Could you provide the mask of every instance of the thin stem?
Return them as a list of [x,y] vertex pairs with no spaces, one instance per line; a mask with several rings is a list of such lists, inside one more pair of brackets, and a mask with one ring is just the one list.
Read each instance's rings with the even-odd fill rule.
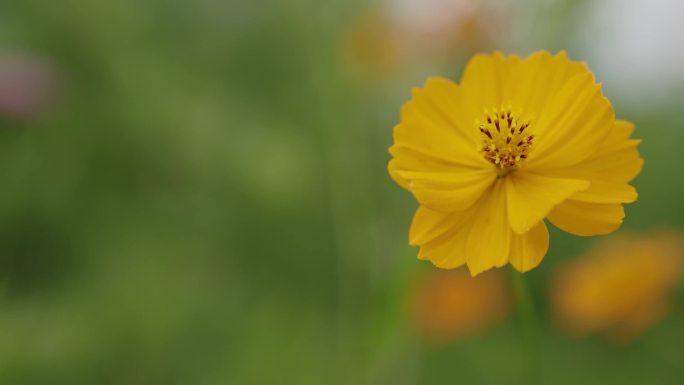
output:
[[515,293],[518,314],[524,340],[523,374],[523,379],[522,383],[526,385],[533,385],[540,384],[540,349],[537,319],[534,303],[527,281],[523,273],[512,270],[512,275]]

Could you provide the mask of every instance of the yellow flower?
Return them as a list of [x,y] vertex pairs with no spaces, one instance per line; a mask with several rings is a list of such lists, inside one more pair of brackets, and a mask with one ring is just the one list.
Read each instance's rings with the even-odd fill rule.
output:
[[613,109],[585,64],[569,60],[565,52],[553,56],[543,50],[523,59],[498,53],[474,56],[465,68],[460,85],[443,78],[430,78],[423,89],[414,89],[411,100],[402,107],[400,123],[395,127],[389,172],[396,182],[413,193],[420,205],[414,217],[409,236],[409,243],[420,246],[419,259],[429,259],[440,268],[455,268],[466,263],[472,275],[510,263],[518,270],[524,272],[538,266],[548,249],[549,237],[544,218],[563,230],[578,235],[608,234],[619,227],[624,216],[623,204],[637,200],[636,190],[627,183],[640,172],[643,162],[636,149],[639,141],[629,138],[634,128],[631,123],[615,119]]
[[507,315],[510,308],[510,300],[505,279],[498,271],[493,271],[474,278],[469,276],[467,272],[460,270],[454,271],[431,271],[421,278],[412,293],[411,303],[410,307],[413,325],[422,337],[428,342],[435,344],[449,343],[463,337],[477,333],[491,326],[500,321]]
[[551,296],[555,317],[560,327],[570,335],[581,336],[596,333],[603,333],[615,342],[629,342],[668,313],[672,291],[682,278],[684,264],[682,259],[684,251],[684,242],[677,233],[664,233],[608,239],[593,249],[584,257],[560,267],[552,276],[551,287]]

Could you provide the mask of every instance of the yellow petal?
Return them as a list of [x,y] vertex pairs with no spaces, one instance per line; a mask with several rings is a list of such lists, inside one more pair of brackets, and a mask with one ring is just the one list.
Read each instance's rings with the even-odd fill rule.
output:
[[626,183],[632,180],[641,172],[644,162],[641,158],[637,149],[637,145],[642,141],[639,140],[631,140],[625,141],[622,147],[611,152],[604,152],[599,155],[598,154],[577,165],[573,166],[571,171],[573,175],[582,175],[588,178],[620,183]]
[[429,260],[437,267],[445,269],[451,269],[462,266],[465,262],[466,258],[466,243],[468,234],[470,230],[470,226],[466,223],[465,225],[454,229],[432,240],[421,246],[418,257],[420,259]]
[[635,201],[638,195],[635,188],[625,183],[617,183],[598,181],[592,181],[588,189],[572,195],[571,199],[585,202],[602,203],[630,203]]
[[624,120],[617,120],[614,124],[607,137],[589,158],[577,164],[567,167],[554,167],[544,171],[545,174],[560,177],[580,179],[587,179],[593,181],[606,182],[623,184],[629,182],[642,170],[643,162],[637,149],[640,140],[628,139],[634,129],[634,125]]
[[403,118],[400,124],[396,125],[394,129],[394,146],[407,148],[419,153],[426,154],[445,161],[471,167],[476,167],[482,165],[483,159],[478,152],[478,145],[474,141],[470,142],[465,141],[448,128],[441,126],[423,115],[416,113],[410,117]]
[[615,122],[613,130],[614,134],[610,136],[616,140],[623,139],[628,139],[635,130],[635,125],[631,122],[624,120],[619,119]]
[[468,99],[476,109],[477,111],[481,112],[483,108],[497,108],[503,103],[503,86],[510,73],[522,60],[516,55],[506,56],[499,52],[493,54],[477,54],[469,61],[464,70],[461,80],[461,84],[464,94],[468,95]]
[[459,172],[459,170],[468,171],[473,169],[456,162],[450,159],[441,157],[433,153],[408,146],[409,147],[395,144],[389,150],[390,154],[394,157],[388,164],[388,170],[392,178],[405,189],[409,189],[409,181],[399,175],[400,172],[405,171],[440,172],[447,173]]
[[589,236],[594,235],[607,234],[612,232],[619,228],[624,217],[624,210],[621,204],[602,204],[582,202],[570,199],[557,206],[549,213],[548,218],[555,226],[567,232],[581,236]]
[[552,57],[547,51],[539,51],[529,56],[513,69],[505,84],[503,102],[509,102],[513,105],[523,109],[527,113],[539,117],[552,95],[556,94],[570,78],[578,74],[589,72],[586,66],[581,63],[570,61],[564,50]]
[[[395,158],[388,163],[388,171],[392,179],[398,184],[405,189],[409,190],[410,188],[409,183],[410,182],[398,175],[397,171],[402,169],[401,161],[400,161]],[[411,162],[404,161],[404,164]]]
[[481,166],[485,162],[478,150],[478,135],[474,119],[474,113],[456,85],[444,79],[435,78],[428,81],[424,89],[418,88],[413,89],[411,100],[402,106],[400,123],[394,129],[394,144],[409,147],[461,164],[473,166]]
[[635,201],[637,197],[636,189],[626,183],[639,173],[643,164],[636,147],[639,141],[628,139],[633,129],[633,125],[625,121],[616,121],[608,135],[597,150],[587,159],[577,164],[568,167],[545,170],[544,174],[550,176],[564,178],[585,179],[590,180],[591,184],[588,189],[575,194],[570,198],[580,201],[598,203],[629,203]]
[[435,266],[446,269],[457,268],[465,263],[465,250],[467,238],[470,228],[469,221],[475,211],[475,207],[462,212],[450,213],[441,213],[420,206],[414,217],[409,236],[411,245],[421,244],[418,258],[431,261]]
[[496,179],[496,173],[491,169],[474,169],[455,173],[437,173],[407,172],[397,171],[398,175],[409,182],[409,187],[420,204],[434,210],[447,212],[460,211],[470,207]]
[[461,226],[469,216],[469,212],[444,213],[436,211],[420,206],[417,210],[414,216],[409,233],[409,243],[412,245],[421,245],[431,241],[440,236],[455,229],[460,228]]
[[473,110],[462,96],[458,86],[445,79],[439,78],[430,78],[423,89],[415,89],[411,100],[402,107],[401,121],[394,129],[394,145],[389,149],[394,158],[388,166],[391,177],[403,187],[408,189],[409,181],[399,175],[396,171],[412,171],[429,173],[446,172],[456,172],[460,169],[492,168],[477,150],[479,145]]
[[538,266],[547,252],[549,244],[549,236],[548,229],[542,220],[528,232],[524,234],[513,234],[511,240],[511,247],[509,259],[514,268],[521,272],[526,272]]
[[511,232],[506,216],[506,197],[504,184],[501,179],[494,183],[489,192],[477,203],[478,208],[471,221],[471,225],[466,246],[466,260],[470,273],[474,276],[490,268],[503,266],[507,263],[510,244]]
[[506,191],[508,210],[508,220],[513,231],[519,234],[525,233],[538,223],[557,205],[575,193],[589,187],[589,182],[584,180],[553,178],[525,172],[515,172],[505,178],[506,182]]
[[569,80],[557,94],[552,96],[547,106],[534,124],[535,130],[535,146],[528,162],[529,170],[542,170],[572,166],[590,157],[608,135],[614,123],[614,112],[609,102],[602,94],[599,85],[594,84],[593,74],[587,72],[576,76]]
[[479,118],[480,110],[474,108],[469,102],[468,95],[464,95],[464,91],[460,87],[450,80],[442,77],[429,77],[424,87],[424,92],[413,96],[417,103],[426,103],[427,105],[424,109],[433,111],[443,116],[444,121],[449,123],[454,129],[456,133],[465,140],[470,142],[478,140],[478,133],[475,128],[474,121]]

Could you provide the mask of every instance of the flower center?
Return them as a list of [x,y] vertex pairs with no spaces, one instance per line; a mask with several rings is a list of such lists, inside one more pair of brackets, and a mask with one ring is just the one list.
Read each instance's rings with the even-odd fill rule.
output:
[[529,133],[530,122],[520,118],[521,113],[513,113],[510,106],[506,107],[501,107],[492,111],[484,110],[485,119],[481,122],[477,122],[479,130],[482,136],[482,143],[481,152],[486,160],[487,160],[499,168],[499,176],[504,176],[521,164],[522,161],[527,158],[532,148],[532,144],[534,136]]

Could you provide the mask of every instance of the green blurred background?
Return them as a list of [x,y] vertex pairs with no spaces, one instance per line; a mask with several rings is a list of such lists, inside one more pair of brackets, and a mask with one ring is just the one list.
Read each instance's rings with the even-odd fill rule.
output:
[[[471,53],[495,49],[526,54],[540,48],[563,50],[594,68],[619,117],[635,121],[646,168],[636,182],[640,201],[627,207],[626,230],[684,226],[682,98],[684,94],[684,55],[678,41],[684,33],[675,16],[684,10],[677,1],[388,1],[383,2],[287,0],[226,1],[136,0],[103,1],[3,0],[0,4],[0,54],[33,58],[49,69],[52,85],[38,111],[0,117],[0,376],[0,384],[518,384],[523,362],[520,327],[514,315],[493,329],[438,348],[422,342],[411,327],[405,308],[413,280],[432,265],[415,259],[417,251],[407,246],[407,233],[416,202],[390,180],[386,171],[391,134],[402,104],[430,74],[456,79]],[[548,322],[548,276],[558,262],[583,252],[593,241],[553,230],[550,251],[541,267],[528,274],[538,308],[542,338],[542,378],[544,384],[681,384],[684,377],[684,292],[678,294],[675,311],[631,345],[616,347],[596,338],[577,340],[562,336]],[[435,22],[434,15],[455,15]]]

